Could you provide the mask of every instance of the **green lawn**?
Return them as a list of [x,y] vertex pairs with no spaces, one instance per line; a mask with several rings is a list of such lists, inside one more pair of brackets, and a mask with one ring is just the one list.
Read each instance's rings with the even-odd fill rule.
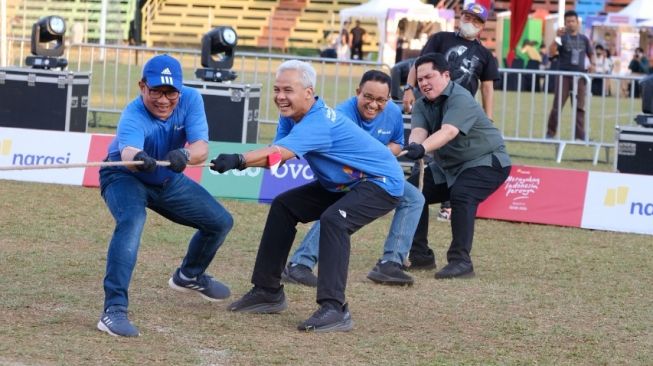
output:
[[[0,216],[0,365],[152,365],[466,365],[649,365],[653,356],[653,299],[650,292],[653,276],[650,236],[483,220],[478,220],[473,254],[477,275],[475,279],[440,281],[433,279],[433,271],[413,272],[416,282],[413,287],[387,287],[371,283],[365,277],[378,258],[391,219],[387,215],[353,235],[347,296],[355,325],[352,332],[344,334],[302,334],[294,328],[315,310],[315,290],[294,285],[285,286],[290,308],[280,315],[246,315],[227,312],[224,303],[213,303],[169,289],[166,282],[182,258],[192,230],[174,224],[150,212],[130,290],[131,318],[143,333],[138,339],[116,339],[94,329],[102,308],[102,283],[107,243],[114,225],[97,189],[7,181],[0,181],[2,204]],[[235,217],[235,226],[208,271],[232,288],[232,300],[246,293],[268,206],[225,199],[223,203]],[[449,224],[432,221],[429,237],[441,267],[450,238]],[[308,226],[300,225],[298,239],[306,232]]]

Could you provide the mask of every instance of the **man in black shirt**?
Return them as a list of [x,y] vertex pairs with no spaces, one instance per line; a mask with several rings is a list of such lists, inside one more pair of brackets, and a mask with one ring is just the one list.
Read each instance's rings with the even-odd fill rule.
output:
[[[451,80],[466,88],[474,96],[479,88],[479,80],[481,92],[483,109],[489,118],[493,119],[493,85],[495,80],[499,79],[498,66],[496,60],[489,50],[482,45],[478,39],[480,33],[483,29],[488,16],[488,11],[480,4],[470,3],[464,7],[460,19],[458,32],[439,32],[431,36],[419,55],[433,52],[444,54],[450,66],[451,74]],[[403,102],[405,112],[410,112],[415,99],[413,89],[416,85],[416,74],[413,66],[408,76],[404,92]]]
[[356,20],[354,29],[353,27],[350,32],[351,36],[351,59],[362,60],[363,58],[363,53],[362,48],[366,31],[360,25],[360,21]]
[[[560,37],[560,45],[555,40],[550,47],[550,53],[551,57],[558,56],[560,71],[584,72],[588,71],[592,74],[594,67],[594,55],[590,40],[578,31],[579,25],[577,12],[571,10],[565,12],[564,17],[565,27],[558,29],[557,36]],[[561,109],[566,102],[573,87],[574,76],[563,76],[562,78],[556,77],[556,84],[555,95],[548,121],[548,125],[546,137],[550,139],[555,137],[558,126],[558,116],[559,112],[558,103]],[[575,139],[580,140],[585,140],[585,128],[584,124],[585,114],[586,80],[583,78],[578,78],[577,90],[575,108],[576,106]],[[586,55],[590,60],[589,69],[585,64]]]

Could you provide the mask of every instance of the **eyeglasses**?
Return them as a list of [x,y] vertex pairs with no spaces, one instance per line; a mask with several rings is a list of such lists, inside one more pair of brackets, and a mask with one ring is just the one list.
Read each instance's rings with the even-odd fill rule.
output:
[[177,90],[172,89],[165,91],[164,91],[160,89],[151,89],[146,83],[146,87],[148,88],[148,94],[150,98],[154,99],[158,99],[165,95],[165,97],[169,100],[175,100],[179,98],[180,94],[181,93]]
[[378,106],[379,105],[382,106],[386,104],[388,100],[387,98],[383,98],[383,97],[376,98],[373,96],[369,94],[362,94],[363,98],[369,103],[376,102]]

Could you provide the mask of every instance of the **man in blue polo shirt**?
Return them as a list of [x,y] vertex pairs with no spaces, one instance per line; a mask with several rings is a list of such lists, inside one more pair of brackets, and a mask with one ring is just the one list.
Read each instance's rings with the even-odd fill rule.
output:
[[[125,108],[119,120],[116,137],[109,146],[107,161],[123,161],[127,167],[105,167],[100,170],[101,194],[116,223],[108,251],[104,288],[105,294],[104,311],[97,325],[98,329],[115,336],[139,336],[139,330],[127,319],[128,289],[135,263],[148,208],[176,223],[198,229],[189,244],[185,257],[168,282],[170,287],[178,291],[196,293],[210,301],[218,301],[231,295],[229,288],[204,273],[233,225],[233,217],[205,189],[182,173],[188,164],[201,164],[208,157],[208,128],[202,99],[197,90],[183,86],[181,64],[169,55],[158,55],[149,60],[143,68],[143,76],[139,83],[140,95]],[[157,166],[157,159],[169,162],[168,166]]]
[[391,151],[341,114],[326,106],[315,94],[316,72],[308,63],[290,59],[279,66],[274,85],[274,100],[281,114],[274,145],[242,154],[221,154],[213,161],[212,169],[221,173],[233,169],[244,169],[249,166],[266,167],[270,155],[278,153],[283,161],[296,157],[305,157],[318,180],[280,194],[272,202],[260,244],[251,281],[255,286],[239,300],[228,306],[230,311],[256,313],[278,313],[287,308],[283,287],[279,282],[296,233],[296,225],[320,219],[319,272],[317,287],[317,301],[320,307],[311,317],[297,327],[301,330],[322,332],[351,330],[353,325],[345,298],[350,249],[350,235],[365,225],[394,209],[404,191],[403,171]]
[[[391,79],[388,75],[378,70],[370,70],[364,73],[356,91],[357,95],[350,98],[336,107],[336,112],[343,114],[384,145],[395,155],[400,153],[404,143],[403,116],[398,106],[389,101]],[[412,285],[415,280],[401,269],[407,257],[424,202],[424,197],[416,187],[407,183],[393,218],[389,233],[384,245],[383,256],[369,273],[368,278],[376,283],[392,285]],[[311,272],[317,263],[320,225],[318,220],[311,228],[294,254],[282,275],[282,281],[289,283],[296,283],[314,287],[317,285],[317,277]]]

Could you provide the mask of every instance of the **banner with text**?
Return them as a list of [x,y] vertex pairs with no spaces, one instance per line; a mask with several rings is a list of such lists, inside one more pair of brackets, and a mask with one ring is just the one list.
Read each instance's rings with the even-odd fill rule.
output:
[[[242,171],[232,170],[221,174],[207,168],[203,170],[201,184],[214,196],[221,197],[254,200],[261,202],[271,202],[277,195],[290,189],[308,183],[314,179],[312,171],[304,159],[291,159],[280,166],[274,175],[268,168],[251,167]],[[209,142],[210,156],[215,157],[221,153],[240,153],[266,146],[261,144],[246,144],[222,142]]]
[[582,219],[584,199],[588,173],[582,171],[514,165],[508,178],[498,190],[479,206],[477,217],[501,219],[505,220],[579,227]]
[[[600,172],[594,172],[514,165],[509,178],[498,190],[479,206],[478,217],[515,221],[647,234],[653,234],[653,199],[650,193],[653,182],[653,176]],[[106,155],[108,145],[113,137],[109,135],[9,128],[0,127],[0,166],[23,166],[82,163],[102,161]],[[260,202],[270,202],[280,193],[314,180],[313,172],[304,159],[292,159],[284,163],[273,175],[267,168],[249,168],[242,171],[234,170],[221,174],[206,168],[188,168],[184,173],[200,183],[215,197],[252,200]],[[65,169],[30,170],[10,170],[0,171],[0,179],[92,186],[98,186],[98,168],[71,168]],[[217,142],[209,142],[209,160],[221,153],[240,153],[259,148],[266,145]]]
[[653,186],[653,177],[644,175],[606,173],[596,172],[590,172],[583,212],[584,212],[581,227],[586,228],[648,234],[653,234],[653,196],[650,191]]
[[[91,138],[90,134],[80,133],[11,128],[0,127],[0,166],[26,166],[81,163],[86,163]],[[0,179],[9,179],[13,180],[77,185],[81,185],[86,168],[73,168],[71,169],[51,169],[46,172],[40,169],[36,170],[20,170],[0,171]]]

